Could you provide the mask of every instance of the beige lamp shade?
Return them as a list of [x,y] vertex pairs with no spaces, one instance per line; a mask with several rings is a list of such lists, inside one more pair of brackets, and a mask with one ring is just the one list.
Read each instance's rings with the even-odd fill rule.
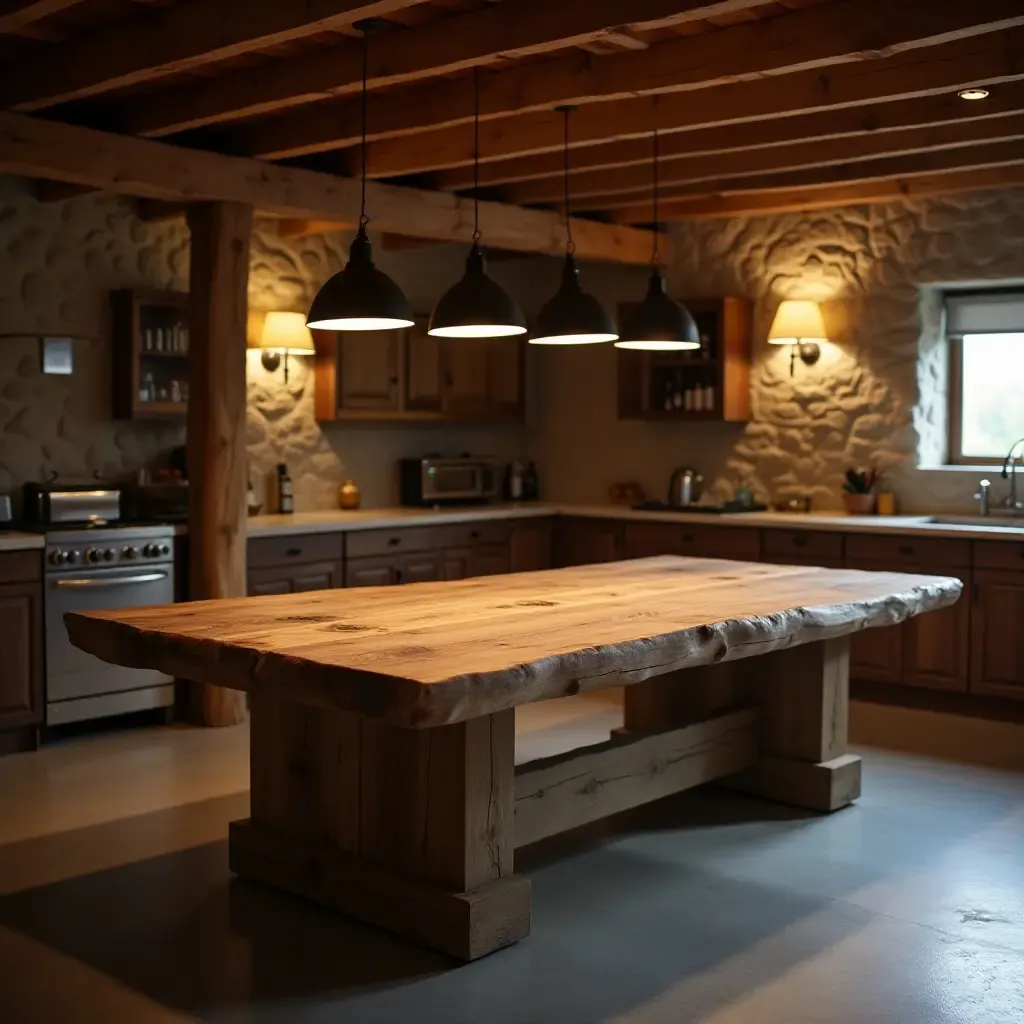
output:
[[768,335],[768,342],[777,345],[795,345],[809,342],[820,343],[828,340],[818,303],[810,300],[785,300],[779,306]]
[[294,354],[312,354],[315,350],[311,333],[306,324],[306,316],[298,312],[272,311],[266,314],[259,342],[259,348]]

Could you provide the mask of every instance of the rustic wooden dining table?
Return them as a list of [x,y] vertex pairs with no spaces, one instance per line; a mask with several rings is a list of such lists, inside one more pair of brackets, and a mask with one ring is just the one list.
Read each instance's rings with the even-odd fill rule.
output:
[[[699,784],[719,779],[769,798],[827,813],[847,805],[860,795],[861,760],[847,750],[849,635],[865,628],[887,626],[957,601],[962,584],[953,578],[667,557],[458,581],[210,601],[66,616],[73,644],[111,663],[149,669],[249,693],[251,733],[251,817],[230,825],[230,865],[236,874],[291,891],[468,961],[524,938],[530,931],[530,882],[513,871],[514,848]],[[624,687],[623,725],[604,743],[515,766],[515,707],[619,685]]]

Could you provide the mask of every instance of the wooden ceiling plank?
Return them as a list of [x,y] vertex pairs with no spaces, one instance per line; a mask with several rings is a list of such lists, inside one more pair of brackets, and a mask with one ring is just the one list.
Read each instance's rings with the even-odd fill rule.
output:
[[[68,125],[9,112],[0,112],[0,173],[54,179],[128,195],[174,202],[223,201],[246,203],[273,216],[309,220],[328,220],[350,223],[357,219],[360,206],[360,181],[302,169],[190,149]],[[469,241],[474,233],[473,203],[451,195],[370,182],[367,197],[374,230],[445,241]],[[560,214],[482,202],[479,210],[485,244],[517,251],[559,254],[564,251],[565,226]],[[579,258],[641,264],[648,262],[653,240],[650,232],[574,218],[572,229]]]
[[[949,154],[954,150],[992,142],[1013,141],[1024,151],[1024,113],[1023,109],[1014,115],[905,129],[901,131],[826,140],[819,139],[754,150],[738,149],[725,153],[669,159],[662,162],[658,178],[665,189],[726,178],[740,178],[776,172],[789,172],[886,157],[908,156],[936,151]],[[651,171],[648,164],[576,174],[572,179],[573,206],[582,209],[602,209],[602,205],[590,199],[650,191]],[[562,183],[553,177],[503,189],[499,198],[516,205],[560,204],[563,194]]]
[[28,112],[107,91],[352,23],[365,17],[380,16],[425,0],[306,0],[302,3],[263,2],[247,4],[241,11],[237,0],[190,0],[182,5],[148,10],[133,17],[33,55],[7,69],[0,87],[0,107]]
[[[572,117],[573,147],[647,137],[656,127],[665,133],[853,107],[871,103],[951,93],[964,86],[981,83],[991,85],[1024,79],[1024,27],[973,37],[880,60],[769,77],[758,81],[716,86],[701,95],[697,103],[692,93],[678,93],[583,105]],[[375,141],[369,146],[369,173],[375,177],[389,177],[470,165],[473,160],[473,135],[461,127],[437,129],[428,134]],[[480,153],[483,162],[560,150],[563,143],[562,117],[555,112],[545,111],[481,124]]]
[[29,28],[35,22],[79,4],[82,0],[0,0],[0,33],[16,33]]
[[[765,149],[817,140],[824,141],[948,124],[964,124],[974,120],[996,119],[1024,111],[1024,81],[1003,83],[984,103],[969,103],[949,93],[784,117],[682,131],[662,136],[659,149],[664,162],[730,152]],[[580,147],[572,151],[571,172],[574,178],[594,172],[650,164],[651,148],[649,137]],[[556,178],[561,188],[563,157],[561,151],[484,163],[480,169],[480,183],[483,188]],[[435,173],[429,177],[429,187],[453,192],[473,188],[473,168],[461,167]]]
[[[893,179],[839,186],[834,185],[760,193],[755,192],[703,196],[668,202],[660,210],[661,220],[713,219],[807,211],[985,190],[1024,187],[1024,164],[978,170],[941,172],[903,179]],[[645,223],[650,217],[649,203],[615,211],[614,220],[624,224]]]
[[[764,76],[798,73],[818,77],[814,69],[843,62],[876,64],[880,56],[901,55],[912,62],[914,49],[968,42],[974,37],[1024,25],[1024,10],[1018,0],[991,0],[983,5],[966,5],[957,0],[842,0],[834,4],[813,8],[763,22],[743,24],[697,36],[677,37],[654,44],[645,51],[596,58],[581,52],[481,75],[480,107],[483,120],[515,118],[513,125],[491,124],[484,131],[494,140],[521,124],[528,129],[558,121],[550,112],[558,104],[586,104],[575,120],[600,120],[604,115],[598,104],[658,93],[673,93],[752,80],[761,88]],[[297,157],[351,145],[358,139],[359,116],[358,102],[322,105],[243,127],[231,144],[234,151],[270,159]],[[472,91],[465,80],[455,79],[393,91],[373,99],[370,121],[372,137],[378,140],[460,127],[473,117]],[[397,150],[433,147],[433,137],[396,143]],[[456,131],[463,153],[471,149],[471,134]]]
[[[502,58],[541,53],[601,37],[625,24],[646,28],[705,18],[710,11],[760,4],[764,0],[559,0],[517,0],[387,33],[369,52],[368,84],[373,88],[461,70]],[[303,103],[356,93],[361,81],[361,47],[350,44],[323,49],[159,94],[124,107],[117,119],[125,133],[158,137],[239,117],[266,114]],[[329,110],[326,131],[334,129]]]

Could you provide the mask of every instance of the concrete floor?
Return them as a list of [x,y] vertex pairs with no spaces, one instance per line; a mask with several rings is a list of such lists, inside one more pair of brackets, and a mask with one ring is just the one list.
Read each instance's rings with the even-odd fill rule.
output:
[[[230,879],[224,834],[227,821],[247,815],[247,733],[241,727],[217,732],[176,728],[112,734],[0,760],[0,1020],[3,1024],[214,1021],[226,1024],[310,1024],[329,1021],[494,1024],[583,1024],[606,1021],[646,1024],[1009,1024],[1024,1021],[1024,774],[867,748],[863,798],[852,808],[824,818],[712,790],[694,791],[520,853],[516,868],[533,878],[533,933],[527,941],[465,967],[284,895]],[[618,710],[606,702],[579,699],[534,706],[519,717],[521,760],[604,737]],[[975,761],[984,761],[985,749],[1024,752],[1024,732],[993,725],[991,744],[976,722]],[[911,712],[916,750],[932,728],[945,754],[958,726]],[[873,710],[866,720],[876,741],[885,733],[885,715]],[[898,735],[907,735],[906,712],[893,713]]]

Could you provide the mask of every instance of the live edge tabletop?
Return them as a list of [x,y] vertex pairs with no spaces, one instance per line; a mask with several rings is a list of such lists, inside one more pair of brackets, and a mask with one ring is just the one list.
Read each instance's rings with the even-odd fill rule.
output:
[[[236,873],[280,886],[468,960],[523,938],[529,932],[530,881],[512,873],[513,848],[716,778],[771,798],[827,812],[846,805],[860,793],[860,761],[847,750],[848,635],[954,604],[963,585],[953,578],[667,557],[447,582],[209,601],[66,616],[71,642],[105,660],[250,693],[252,818],[231,825],[230,860]],[[524,765],[514,765],[514,709],[519,704],[624,685],[624,725],[606,742]]]

